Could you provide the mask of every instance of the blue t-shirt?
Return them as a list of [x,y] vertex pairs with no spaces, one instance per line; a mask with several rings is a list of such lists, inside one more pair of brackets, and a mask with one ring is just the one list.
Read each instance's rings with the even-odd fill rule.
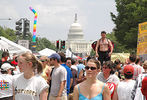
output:
[[71,70],[66,64],[60,64],[66,69],[67,73],[67,78],[66,82],[67,86],[67,94],[69,94],[70,90],[70,79],[73,78]]

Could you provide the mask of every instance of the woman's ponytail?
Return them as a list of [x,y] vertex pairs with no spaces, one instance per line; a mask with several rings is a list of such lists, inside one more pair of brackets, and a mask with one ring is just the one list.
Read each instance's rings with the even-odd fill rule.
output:
[[43,69],[43,65],[41,61],[37,60],[37,65],[36,63],[37,71],[38,74],[42,73]]

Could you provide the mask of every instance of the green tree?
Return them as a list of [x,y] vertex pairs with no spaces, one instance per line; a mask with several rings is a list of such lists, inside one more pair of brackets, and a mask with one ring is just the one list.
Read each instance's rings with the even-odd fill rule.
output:
[[117,41],[127,49],[131,51],[132,50],[136,50],[137,44],[138,28],[138,24],[143,22],[147,21],[147,11],[146,6],[147,8],[146,4],[147,6],[147,0],[115,0],[116,4],[116,6],[118,14],[116,14],[116,15],[111,12],[111,15],[112,19],[114,22],[116,26],[114,30],[116,38]]
[[[9,28],[3,27],[0,26],[0,36],[2,36],[14,42],[18,42],[16,41],[21,40],[23,39],[23,35],[16,36],[15,31],[14,30]],[[41,50],[45,48],[50,48],[48,49],[56,50],[56,49],[55,45],[50,42],[50,41],[45,38],[36,38],[36,46],[37,44],[36,50],[40,51]],[[27,34],[29,35],[25,37],[26,40],[30,40],[29,41],[31,45],[32,38],[32,34],[30,33],[31,34]]]
[[43,49],[48,48],[53,50],[57,50],[56,49],[55,45],[50,42],[50,41],[45,38],[37,38],[36,40],[37,50],[39,51]]
[[14,30],[9,28],[3,27],[0,26],[0,36],[2,36],[10,40],[15,42],[16,41],[16,37],[15,32]]
[[107,38],[111,40],[114,44],[113,54],[114,53],[118,53],[125,52],[129,52],[128,49],[125,48],[125,45],[120,44],[117,40],[115,36],[115,33],[113,31],[112,33],[108,33],[107,36]]

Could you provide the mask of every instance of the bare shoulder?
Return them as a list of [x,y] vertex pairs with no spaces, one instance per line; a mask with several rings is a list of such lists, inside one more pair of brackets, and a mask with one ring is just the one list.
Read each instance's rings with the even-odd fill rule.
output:
[[111,41],[112,40],[108,39],[108,42],[111,43]]
[[76,91],[78,88],[79,84],[77,84],[74,88]]
[[100,86],[104,86],[105,83],[101,82],[102,81],[97,80],[97,82]]
[[78,88],[79,84],[78,84],[74,87],[73,96],[73,100],[80,100],[78,99],[79,97],[79,93]]
[[79,88],[86,87],[84,86],[88,84],[85,84],[85,81],[84,81],[80,83],[75,86],[74,89],[78,91]]
[[80,83],[76,85],[75,84],[74,91],[78,92],[78,89],[80,85],[81,87],[81,83]]
[[98,80],[97,79],[97,83],[96,83],[99,88],[103,89],[105,85],[106,84],[102,82]]
[[109,90],[108,85],[107,87],[106,83],[104,83],[98,80],[98,84],[103,88],[103,91],[105,91]]
[[97,44],[99,44],[100,40],[99,38],[97,41]]

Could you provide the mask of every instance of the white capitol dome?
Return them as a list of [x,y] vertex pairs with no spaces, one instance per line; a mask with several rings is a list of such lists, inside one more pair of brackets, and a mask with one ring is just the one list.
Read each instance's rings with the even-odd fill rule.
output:
[[83,30],[81,26],[77,21],[77,14],[75,14],[75,18],[74,23],[72,23],[69,29],[68,37],[66,43],[66,47],[64,48],[68,49],[72,50],[71,51],[77,55],[85,57],[83,56],[87,55],[90,55],[91,49],[91,42],[87,41],[85,41],[84,36]]
[[84,40],[83,36],[84,38],[84,36],[82,28],[80,24],[78,23],[77,22],[77,14],[75,14],[75,19],[74,23],[70,26],[68,37],[68,40],[75,40],[73,41],[78,40]]

